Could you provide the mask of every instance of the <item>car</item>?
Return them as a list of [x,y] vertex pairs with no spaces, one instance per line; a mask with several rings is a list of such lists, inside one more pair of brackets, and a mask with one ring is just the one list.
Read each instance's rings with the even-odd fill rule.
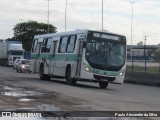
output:
[[29,64],[30,60],[24,59],[19,59],[18,63],[16,67],[16,71],[19,72],[27,72],[28,71],[29,73]]
[[16,67],[19,61],[19,58],[15,60],[13,64],[13,69],[16,69]]
[[153,62],[155,60],[153,58],[149,58],[148,61],[149,62]]

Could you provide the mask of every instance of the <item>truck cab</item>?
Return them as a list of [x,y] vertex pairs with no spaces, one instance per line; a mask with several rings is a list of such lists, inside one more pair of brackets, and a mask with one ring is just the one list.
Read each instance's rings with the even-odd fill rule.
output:
[[22,44],[11,44],[9,45],[8,46],[8,64],[9,66],[13,66],[14,61],[18,58],[21,59],[23,58],[24,53],[24,49],[22,48]]

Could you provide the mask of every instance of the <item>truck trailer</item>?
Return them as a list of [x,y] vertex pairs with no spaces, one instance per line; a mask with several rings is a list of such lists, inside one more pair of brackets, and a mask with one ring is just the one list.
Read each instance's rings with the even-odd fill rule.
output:
[[13,64],[15,60],[15,59],[19,58],[23,58],[24,50],[22,47],[22,42],[20,41],[9,41],[1,40],[0,43],[0,65],[14,66],[13,65]]

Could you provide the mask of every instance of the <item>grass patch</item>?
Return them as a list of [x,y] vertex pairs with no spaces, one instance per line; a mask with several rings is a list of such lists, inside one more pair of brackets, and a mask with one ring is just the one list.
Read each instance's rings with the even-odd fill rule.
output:
[[[153,73],[159,73],[159,69],[160,69],[159,67],[148,67],[148,65],[146,68],[146,72]],[[133,66],[133,71],[136,72],[145,72],[145,67],[137,66]],[[128,71],[132,71],[132,66],[127,66],[126,69]]]

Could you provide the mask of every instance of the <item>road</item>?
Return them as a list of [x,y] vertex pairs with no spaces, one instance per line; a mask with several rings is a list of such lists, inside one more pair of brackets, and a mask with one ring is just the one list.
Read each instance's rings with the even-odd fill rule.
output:
[[[47,81],[39,80],[39,74],[19,73],[15,72],[11,67],[0,67],[0,93],[1,91],[0,98],[0,105],[1,103],[0,109],[1,111],[6,110],[30,110],[53,111],[58,111],[62,110],[69,111],[67,110],[76,111],[160,111],[160,88],[156,87],[140,85],[130,84],[125,83],[121,85],[115,84],[109,84],[108,89],[100,89],[98,84],[94,83],[78,82],[76,86],[70,86],[65,83],[65,80],[61,80],[53,79],[51,81]],[[156,119],[154,118],[148,118],[151,119]],[[129,119],[124,119],[127,120]]]

